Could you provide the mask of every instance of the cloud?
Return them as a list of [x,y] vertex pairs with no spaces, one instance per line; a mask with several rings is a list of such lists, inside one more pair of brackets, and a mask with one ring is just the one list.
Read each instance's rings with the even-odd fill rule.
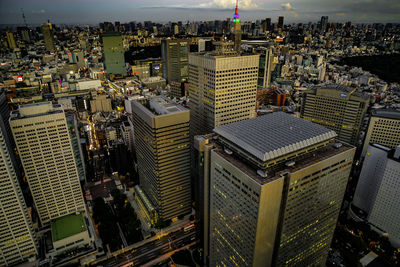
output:
[[[233,9],[236,5],[236,0],[212,0],[205,3],[199,5],[199,7],[206,8],[219,8],[226,9],[228,8]],[[239,1],[239,10],[242,9],[246,10],[247,9],[254,9],[260,7],[252,0],[241,0],[243,1]]]
[[297,12],[293,11],[296,9],[292,6],[292,4],[288,2],[287,3],[283,3],[281,4],[281,8],[285,11],[287,11],[295,17],[298,17],[299,16]]
[[336,16],[342,17],[346,15],[345,14],[344,12],[338,12],[340,13],[336,13]]
[[293,5],[292,7],[291,3],[287,2],[289,3],[283,3],[281,4],[281,8],[284,10],[291,11],[289,10],[294,10]]
[[32,10],[32,13],[37,14],[42,14],[46,12],[44,9],[40,9],[42,10]]

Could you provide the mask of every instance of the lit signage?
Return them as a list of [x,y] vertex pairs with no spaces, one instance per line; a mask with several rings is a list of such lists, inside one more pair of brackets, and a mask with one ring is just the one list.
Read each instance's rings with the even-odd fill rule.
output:
[[23,82],[23,80],[22,76],[17,76],[17,82]]
[[348,96],[346,95],[348,94],[342,93],[341,92],[340,97],[344,98]]
[[160,68],[161,67],[157,66],[153,68],[156,70],[159,70]]

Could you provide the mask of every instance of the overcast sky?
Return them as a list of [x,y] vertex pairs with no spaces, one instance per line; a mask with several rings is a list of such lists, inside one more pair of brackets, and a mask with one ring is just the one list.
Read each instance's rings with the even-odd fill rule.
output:
[[[96,24],[103,21],[122,22],[151,20],[157,22],[180,21],[191,21],[225,19],[233,15],[236,0],[116,0],[0,0],[0,24],[23,24],[21,7],[23,8],[28,24],[36,24],[45,23],[49,18],[52,23],[84,24]],[[289,1],[269,0],[239,0],[239,13],[243,21],[248,21],[270,17],[275,22],[278,16],[285,16],[285,23],[317,21],[324,15],[329,16],[329,21],[343,22],[347,21],[358,22],[396,22],[400,23],[400,0],[293,0]]]

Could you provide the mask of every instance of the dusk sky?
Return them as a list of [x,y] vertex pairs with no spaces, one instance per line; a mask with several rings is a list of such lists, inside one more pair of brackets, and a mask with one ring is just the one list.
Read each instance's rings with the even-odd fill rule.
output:
[[[40,24],[46,22],[48,18],[52,23],[83,24],[95,24],[105,21],[116,21],[125,22],[134,21],[138,22],[149,20],[157,22],[209,20],[224,19],[232,17],[235,5],[235,0],[146,0],[10,0],[0,0],[0,24],[23,24],[21,9],[23,7],[28,24]],[[346,22],[344,21],[361,22],[400,22],[400,0],[294,0],[290,1],[266,0],[239,0],[239,11],[242,20],[248,21],[270,17],[275,23],[277,16],[285,16],[285,23],[298,22],[318,21],[323,14],[329,16],[329,21]]]

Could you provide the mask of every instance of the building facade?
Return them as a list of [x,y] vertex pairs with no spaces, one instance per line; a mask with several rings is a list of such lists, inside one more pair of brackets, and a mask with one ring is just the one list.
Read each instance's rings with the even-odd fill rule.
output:
[[181,39],[164,39],[161,44],[162,58],[163,77],[169,82],[174,81],[180,82],[188,77],[188,64],[189,44],[189,40]]
[[47,224],[52,220],[62,216],[77,212],[84,212],[86,211],[80,184],[78,170],[75,159],[65,113],[60,105],[54,105],[50,102],[45,102],[20,106],[19,109],[11,112],[10,123],[17,149],[20,156],[28,183],[31,191],[35,206],[42,224]]
[[189,112],[190,111],[164,97],[156,97],[148,99],[132,102],[132,106],[136,153],[140,185],[147,197],[158,212],[158,217],[163,220],[171,219],[191,212],[191,192],[190,167]]
[[255,55],[238,56],[237,54],[197,53],[189,55],[189,89],[191,114],[191,136],[211,133],[214,128],[221,125],[255,117],[255,112],[259,56]]
[[52,26],[50,23],[46,23],[41,26],[43,36],[47,52],[54,52],[55,50],[55,44],[53,35],[52,30]]
[[14,169],[14,165],[11,159],[9,139],[4,121],[0,120],[0,266],[13,266],[19,263],[29,260],[34,260],[38,254],[36,236],[32,224],[19,183],[16,173]]
[[380,144],[386,146],[390,148],[396,148],[400,143],[400,111],[393,109],[381,109],[377,110],[372,110],[368,130],[366,135],[362,152],[362,156],[365,156],[367,149],[370,144]]
[[205,230],[209,232],[209,239],[204,241],[208,247],[204,252],[209,255],[209,266],[299,266],[324,265],[327,258],[332,237],[335,228],[353,159],[355,148],[335,140],[336,135],[334,131],[284,113],[280,112],[217,127],[213,136],[195,137],[203,144],[198,146],[201,151],[203,174],[199,182],[203,184],[204,218]]
[[127,74],[125,65],[125,61],[123,45],[122,38],[121,34],[117,33],[106,33],[102,35],[103,48],[104,52],[104,60],[105,68],[107,75],[125,75]]
[[400,198],[398,197],[400,193],[400,145],[393,149],[377,144],[368,145],[365,158],[352,204],[357,208],[362,210],[362,215],[358,214],[372,225],[374,229],[381,233],[387,233],[390,241],[396,247],[400,246],[400,213],[398,208],[400,204]]
[[328,128],[335,131],[338,135],[338,139],[344,142],[357,146],[359,143],[359,134],[369,103],[369,97],[356,91],[356,89],[350,88],[343,86],[336,85],[332,86],[315,87],[305,93],[302,103],[301,112],[301,117]]

